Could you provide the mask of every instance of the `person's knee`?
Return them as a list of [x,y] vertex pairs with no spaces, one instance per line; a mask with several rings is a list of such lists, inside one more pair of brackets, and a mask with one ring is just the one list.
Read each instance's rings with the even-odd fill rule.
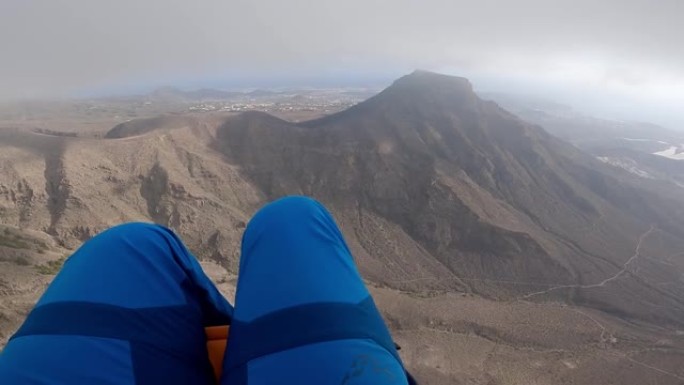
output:
[[178,248],[173,245],[175,238],[169,230],[157,225],[141,223],[128,223],[113,227],[100,233],[82,245],[65,263],[62,269],[41,299],[40,304],[68,301],[82,301],[137,308],[158,306],[178,303],[185,300],[181,287],[175,285],[185,277],[185,273],[178,261]]
[[296,223],[309,220],[321,215],[327,216],[329,215],[323,205],[317,201],[311,198],[303,196],[288,196],[274,201],[261,208],[253,217],[248,226],[247,230],[257,225],[262,226],[289,226]]
[[151,223],[131,222],[114,226],[98,234],[83,245],[79,251],[91,258],[108,258],[127,259],[122,257],[125,255],[135,255],[147,258],[163,258],[167,256],[171,256],[168,238],[173,236],[172,231],[164,227]]
[[321,203],[314,199],[306,196],[288,196],[286,197],[280,198],[264,206],[260,211],[272,215],[278,215],[282,213],[296,213],[303,214],[312,213],[320,210],[323,206]]
[[156,231],[160,226],[152,223],[138,222],[128,222],[120,224],[111,227],[105,230],[101,233],[96,236],[106,235],[113,238],[128,238],[134,235],[138,234],[143,237],[148,235]]

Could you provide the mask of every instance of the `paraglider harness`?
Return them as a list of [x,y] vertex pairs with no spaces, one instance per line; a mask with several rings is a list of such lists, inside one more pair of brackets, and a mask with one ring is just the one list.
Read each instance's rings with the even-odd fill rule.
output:
[[[224,356],[229,335],[230,326],[214,326],[205,328],[205,331],[207,339],[207,349],[212,367],[217,381],[221,378]],[[417,385],[416,381],[410,373],[406,370],[408,385]],[[398,352],[401,348],[398,344],[394,343],[395,348]]]

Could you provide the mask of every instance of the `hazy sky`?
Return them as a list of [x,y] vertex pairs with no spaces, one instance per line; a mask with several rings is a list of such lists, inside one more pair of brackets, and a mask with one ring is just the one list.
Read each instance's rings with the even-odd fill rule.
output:
[[337,78],[388,79],[421,67],[470,77],[479,89],[545,94],[614,115],[684,126],[684,0],[484,0],[472,1],[450,0],[132,0],[0,0],[0,98],[70,95],[98,90],[121,89],[168,84],[203,84],[230,79],[292,79]]

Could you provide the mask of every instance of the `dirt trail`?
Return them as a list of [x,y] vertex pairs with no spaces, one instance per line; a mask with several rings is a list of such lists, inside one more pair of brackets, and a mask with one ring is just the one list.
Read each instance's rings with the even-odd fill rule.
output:
[[556,286],[546,290],[532,293],[523,296],[519,299],[528,299],[535,296],[547,294],[557,290],[570,288],[587,289],[603,287],[607,284],[617,279],[625,273],[627,272],[628,266],[640,256],[640,250],[643,242],[652,232],[656,231],[656,227],[652,225],[649,229],[640,236],[636,245],[634,254],[624,263],[622,269],[612,276],[605,279],[599,283],[586,285],[564,285]]
[[614,356],[625,359],[635,364],[654,371],[667,376],[674,378],[680,381],[684,381],[684,377],[672,372],[656,367],[650,365],[640,361],[636,360],[628,355],[622,354],[613,353]]
[[651,228],[641,235],[635,248],[635,253],[623,264],[623,268],[617,273],[599,283],[587,285],[560,285],[552,283],[546,283],[530,281],[522,281],[499,279],[480,278],[457,276],[453,274],[449,277],[439,278],[441,277],[423,277],[407,279],[389,280],[386,283],[395,284],[405,284],[419,282],[443,282],[455,280],[462,281],[487,282],[526,286],[551,286],[547,290],[531,293],[519,298],[520,300],[529,298],[537,295],[541,295],[553,291],[565,288],[588,288],[603,287],[608,283],[618,278],[627,271],[627,267],[638,258],[640,257],[640,249],[643,242],[649,234],[657,230],[655,226],[651,226]]

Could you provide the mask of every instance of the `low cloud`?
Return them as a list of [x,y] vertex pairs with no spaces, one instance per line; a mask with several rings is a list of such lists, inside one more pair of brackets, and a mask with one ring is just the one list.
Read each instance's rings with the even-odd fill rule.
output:
[[680,20],[684,7],[680,0],[604,0],[600,1],[570,0],[469,1],[455,0],[356,0],[334,1],[306,0],[205,0],[194,2],[174,0],[31,0],[4,0],[0,5],[0,45],[3,51],[0,62],[0,98],[68,95],[81,91],[127,84],[154,84],[184,80],[245,76],[332,73],[399,73],[419,68],[449,71],[483,77],[530,78],[543,82],[605,88],[626,95],[638,94],[675,103],[684,99],[684,51],[681,47],[684,25]]

